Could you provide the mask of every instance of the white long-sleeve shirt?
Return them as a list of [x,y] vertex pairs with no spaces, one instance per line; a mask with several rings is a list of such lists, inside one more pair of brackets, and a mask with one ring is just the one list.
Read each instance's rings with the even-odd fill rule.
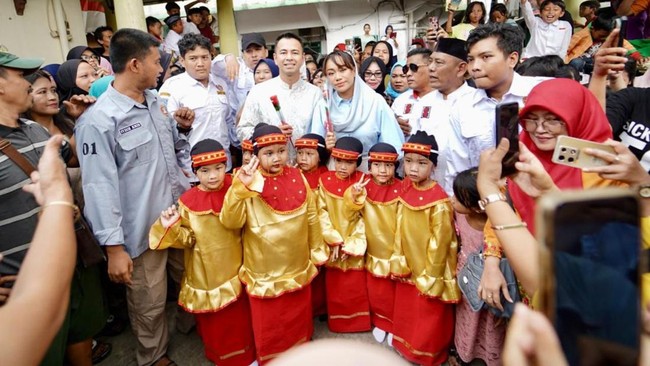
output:
[[552,23],[547,23],[540,18],[535,16],[531,4],[527,1],[524,8],[524,16],[525,22],[530,32],[531,36],[530,40],[523,53],[523,58],[528,58],[537,56],[552,55],[557,55],[563,59],[566,57],[568,48],[572,35],[572,27],[568,22],[561,20],[557,20]]
[[255,85],[250,91],[244,105],[242,115],[237,130],[237,135],[240,140],[248,139],[252,136],[254,128],[257,124],[263,122],[271,125],[280,126],[280,119],[271,101],[271,96],[277,96],[279,101],[282,113],[287,123],[293,127],[292,141],[294,141],[306,133],[311,123],[315,111],[324,109],[324,103],[321,90],[317,87],[301,79],[291,86],[286,83],[278,76],[262,83]]

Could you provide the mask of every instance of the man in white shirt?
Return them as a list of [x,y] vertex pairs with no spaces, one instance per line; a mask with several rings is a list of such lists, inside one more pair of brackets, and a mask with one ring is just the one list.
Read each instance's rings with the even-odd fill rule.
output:
[[[324,106],[321,89],[301,79],[301,67],[304,62],[304,51],[302,41],[298,36],[292,33],[284,33],[277,38],[274,59],[279,69],[279,76],[256,85],[252,88],[246,100],[240,121],[237,127],[237,135],[240,141],[250,138],[256,125],[261,122],[277,126],[293,141],[305,134],[311,123],[313,113],[324,113]],[[272,102],[272,96],[279,101],[280,113],[277,112]],[[295,155],[294,149],[290,149],[290,157]],[[281,122],[280,115],[281,113],[285,120]]]
[[459,172],[478,166],[481,151],[495,146],[495,109],[498,104],[503,103],[517,102],[521,107],[525,98],[533,87],[545,78],[523,77],[515,73],[514,68],[518,64],[522,48],[524,35],[520,29],[507,25],[489,23],[475,28],[467,41],[469,72],[475,82],[477,88],[473,93],[469,93],[461,99],[457,99],[451,110],[450,120],[452,132],[449,136],[444,182],[452,181]]
[[521,5],[524,9],[524,18],[526,25],[530,32],[531,36],[530,40],[523,53],[523,58],[548,55],[557,55],[563,59],[566,57],[573,30],[570,23],[558,19],[564,15],[565,7],[563,0],[545,0],[541,3],[540,10],[540,17],[535,16],[531,5],[528,0],[521,0]]
[[231,54],[223,54],[219,55],[212,61],[211,72],[215,75],[229,81],[235,95],[233,109],[237,112],[244,104],[246,97],[251,89],[255,84],[253,70],[260,60],[268,57],[268,51],[264,37],[259,33],[242,34],[242,57],[237,57]]
[[427,112],[423,111],[414,122],[414,129],[424,131],[436,137],[439,153],[438,164],[434,173],[434,178],[445,190],[451,196],[453,192],[452,185],[454,180],[445,180],[447,150],[449,137],[452,133],[449,118],[453,104],[458,100],[472,94],[475,90],[466,83],[465,78],[467,71],[467,59],[466,42],[462,40],[453,38],[443,38],[438,41],[436,48],[432,54],[429,66],[429,80],[433,91],[422,98],[421,103],[431,109]]
[[421,99],[433,91],[430,84],[428,68],[432,51],[425,48],[418,48],[408,52],[406,64],[403,68],[403,71],[406,75],[408,85],[410,89],[398,96],[393,103],[392,108],[397,117],[397,120],[405,136],[409,136],[418,130],[414,124],[420,117],[423,112],[427,114],[431,114],[431,109],[421,104]]
[[169,31],[165,37],[163,44],[163,49],[168,52],[173,51],[176,56],[180,54],[178,46],[178,43],[182,37],[184,26],[179,15],[171,15],[164,19],[165,24],[169,27]]
[[[229,153],[228,119],[232,117],[227,93],[229,89],[225,80],[210,73],[211,57],[210,53],[211,43],[205,36],[193,34],[186,34],[178,43],[182,64],[187,72],[172,77],[163,84],[159,92],[162,102],[166,107],[168,114],[173,115],[180,107],[188,107],[194,111],[195,117],[191,130],[181,131],[187,134],[191,148],[199,141],[210,138],[222,144],[226,152]],[[226,169],[230,169],[230,158]]]

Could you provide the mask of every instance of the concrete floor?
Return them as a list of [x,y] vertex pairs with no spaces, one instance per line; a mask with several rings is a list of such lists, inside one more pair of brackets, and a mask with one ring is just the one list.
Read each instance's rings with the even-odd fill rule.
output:
[[[170,328],[170,340],[168,352],[169,356],[180,366],[205,366],[212,365],[204,356],[202,343],[196,332],[194,331],[187,335],[181,333],[176,330],[175,323],[175,304],[168,302],[167,312]],[[113,348],[112,352],[108,358],[99,364],[101,366],[137,366],[135,358],[136,341],[129,327],[120,336],[102,339],[112,344]],[[348,334],[332,333],[328,330],[326,322],[321,322],[315,319],[314,330],[314,339],[335,338],[350,339],[388,349],[392,349],[385,344],[379,345],[373,338],[370,332]],[[472,365],[483,365],[482,361],[477,363],[473,362]]]
[[[169,303],[167,307],[167,312],[170,328],[170,340],[168,354],[179,366],[204,366],[213,365],[204,357],[202,341],[195,331],[187,335],[181,333],[176,330],[175,323],[175,308],[174,304]],[[138,366],[135,359],[136,341],[129,327],[123,333],[116,337],[106,338],[105,341],[112,343],[113,349],[110,356],[98,365],[105,366]],[[328,332],[327,323],[316,320],[315,322],[314,339],[331,338],[344,338],[357,340],[364,343],[373,344],[377,344],[374,340],[370,332],[351,334],[341,334]],[[388,346],[384,345],[382,346],[388,348]]]

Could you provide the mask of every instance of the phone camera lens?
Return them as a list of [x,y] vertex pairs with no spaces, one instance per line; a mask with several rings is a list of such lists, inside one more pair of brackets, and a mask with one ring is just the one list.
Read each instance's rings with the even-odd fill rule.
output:
[[575,159],[571,157],[570,157],[566,160],[570,163],[574,162]]

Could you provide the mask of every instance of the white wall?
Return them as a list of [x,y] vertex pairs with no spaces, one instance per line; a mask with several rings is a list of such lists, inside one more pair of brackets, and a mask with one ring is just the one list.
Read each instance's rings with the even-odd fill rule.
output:
[[391,24],[397,33],[397,40],[400,46],[399,53],[405,56],[411,39],[406,34],[406,23],[399,23],[400,20],[406,20],[404,14],[398,9],[389,4],[381,5],[376,13],[374,7],[378,1],[366,2],[368,1],[349,0],[347,1],[320,4],[323,7],[327,7],[328,19],[328,23],[326,27],[327,33],[327,50],[332,51],[335,45],[339,43],[344,43],[345,39],[351,38],[363,34],[363,26],[366,22],[371,25],[371,34],[377,35],[379,38],[383,35],[386,25]]
[[[50,28],[56,31],[56,24],[54,20],[53,10],[48,6],[51,0],[36,0],[28,1],[23,16],[17,16],[15,10],[13,1],[0,1],[0,44],[6,47],[9,52],[24,57],[36,57],[45,59],[45,64],[52,63],[61,63],[64,59],[60,47],[58,38],[50,37]],[[65,14],[70,27],[72,38],[69,42],[70,47],[81,44],[86,44],[82,14],[79,0],[60,0],[63,5]],[[50,13],[50,24],[48,27],[48,8]]]
[[[280,32],[304,28],[318,27],[323,25],[314,4],[307,5],[303,5],[251,10],[244,10],[235,12],[235,18],[237,30],[239,34],[254,32],[271,32],[276,31]],[[267,39],[267,42],[271,40]]]

